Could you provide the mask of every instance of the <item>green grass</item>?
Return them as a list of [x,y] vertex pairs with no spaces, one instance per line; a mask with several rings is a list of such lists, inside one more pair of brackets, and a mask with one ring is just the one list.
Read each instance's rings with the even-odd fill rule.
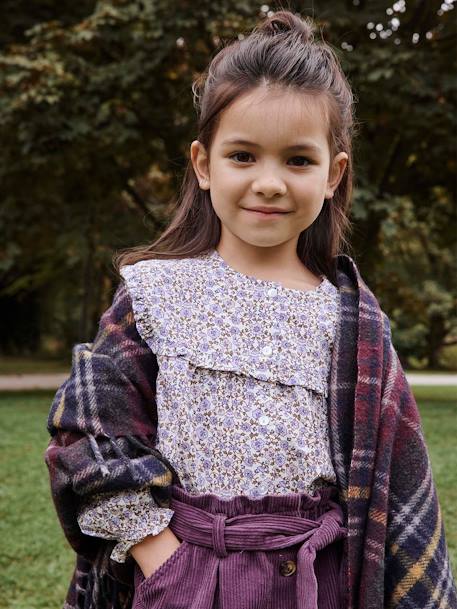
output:
[[[417,399],[423,428],[431,462],[433,474],[442,513],[453,573],[457,575],[457,513],[455,507],[457,503],[457,452],[456,448],[457,428],[457,404],[455,400],[443,401],[434,400],[424,401]],[[433,388],[428,388],[431,395]]]
[[415,374],[419,374],[423,373],[429,375],[454,375],[457,373],[457,369],[450,369],[446,368],[440,369],[431,369],[423,368],[419,369],[413,368],[408,368],[404,367],[406,374],[411,373]]
[[412,385],[413,392],[416,399],[416,401],[425,402],[447,401],[452,403],[457,404],[457,386],[430,386]]
[[53,373],[68,372],[70,369],[71,361],[37,358],[11,357],[0,357],[0,375],[26,374],[43,373]]
[[[74,565],[74,555],[61,530],[50,494],[47,468],[44,462],[44,454],[48,441],[46,421],[53,393],[45,392],[0,394],[0,428],[2,471],[2,484],[0,492],[0,609],[61,609]],[[419,404],[422,422],[432,464],[433,472],[444,519],[447,540],[454,572],[457,573],[457,520],[455,509],[457,502],[457,452],[454,447],[457,434],[457,406],[454,392],[437,387],[416,387],[414,391]]]
[[0,394],[1,477],[0,524],[1,551],[0,556],[0,608],[11,609],[58,609],[62,607],[73,569],[74,555],[63,534],[53,505],[49,485],[47,468],[44,462],[44,454],[48,441],[46,421],[53,393],[31,393],[27,394]]

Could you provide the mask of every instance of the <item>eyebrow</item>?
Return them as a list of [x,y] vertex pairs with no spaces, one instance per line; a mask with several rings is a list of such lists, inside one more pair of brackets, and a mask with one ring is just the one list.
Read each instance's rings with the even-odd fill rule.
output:
[[[289,151],[308,150],[316,153],[320,153],[321,151],[320,147],[316,145],[309,142],[301,142],[284,148],[284,151]],[[241,145],[250,146],[255,148],[259,148],[259,145],[244,139],[230,139],[223,142],[222,141],[222,145]]]

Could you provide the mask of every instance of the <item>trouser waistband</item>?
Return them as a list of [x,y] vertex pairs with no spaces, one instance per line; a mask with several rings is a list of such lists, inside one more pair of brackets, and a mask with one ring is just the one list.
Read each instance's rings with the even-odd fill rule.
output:
[[217,557],[222,561],[230,551],[251,550],[261,550],[265,551],[285,548],[297,544],[301,544],[297,557],[297,606],[306,609],[317,609],[318,594],[317,582],[314,570],[314,561],[318,551],[347,536],[347,528],[343,526],[344,517],[340,505],[330,498],[335,492],[335,487],[325,487],[316,491],[313,496],[304,493],[279,496],[268,495],[260,499],[238,496],[227,501],[210,494],[195,496],[191,495],[181,487],[173,485],[170,506],[174,513],[169,526],[177,536],[193,544],[213,548]]

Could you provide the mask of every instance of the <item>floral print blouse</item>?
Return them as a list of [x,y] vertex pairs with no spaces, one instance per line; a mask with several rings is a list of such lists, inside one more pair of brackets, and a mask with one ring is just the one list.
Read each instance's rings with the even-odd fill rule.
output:
[[[139,333],[157,357],[159,370],[156,381],[156,397],[158,420],[156,447],[174,466],[185,489],[194,494],[213,493],[226,499],[242,493],[256,499],[268,493],[312,492],[318,488],[337,481],[330,457],[326,401],[332,349],[340,312],[339,290],[324,276],[318,288],[307,291],[285,287],[278,282],[257,278],[235,271],[215,249],[196,257],[146,260],[122,268],[122,275],[131,300],[136,325]],[[92,495],[80,509],[78,521],[83,533],[118,541],[111,554],[113,560],[124,563],[130,547],[150,535],[158,534],[170,521],[174,511],[156,506],[148,489]]]

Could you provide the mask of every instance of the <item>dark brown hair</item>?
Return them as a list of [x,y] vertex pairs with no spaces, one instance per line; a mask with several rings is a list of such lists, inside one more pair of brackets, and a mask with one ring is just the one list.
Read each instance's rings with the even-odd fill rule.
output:
[[[295,92],[322,96],[326,104],[330,161],[342,150],[349,156],[345,172],[331,200],[326,200],[319,215],[313,223],[299,235],[297,253],[305,266],[316,275],[324,274],[336,284],[336,255],[342,252],[342,247],[349,247],[346,235],[350,228],[348,216],[351,201],[353,176],[352,159],[352,140],[354,133],[353,94],[335,53],[327,43],[313,40],[316,26],[310,18],[304,18],[282,9],[259,23],[247,37],[230,43],[217,53],[206,70],[193,84],[194,103],[198,116],[198,139],[209,153],[222,112],[239,97],[262,85],[286,88]],[[115,257],[116,268],[149,258],[180,258],[198,255],[216,247],[219,243],[221,231],[220,221],[214,211],[208,190],[201,190],[189,158],[172,218],[167,228],[153,243],[124,250]]]

